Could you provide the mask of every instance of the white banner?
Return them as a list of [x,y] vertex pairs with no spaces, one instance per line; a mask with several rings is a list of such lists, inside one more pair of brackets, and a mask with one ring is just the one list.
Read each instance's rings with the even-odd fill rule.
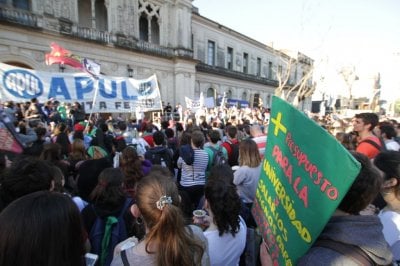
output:
[[[6,101],[11,100],[17,102],[26,102],[33,98],[37,98],[42,103],[52,99],[67,103],[79,102],[84,106],[86,112],[118,113],[133,112],[139,107],[142,111],[161,110],[161,98],[157,80],[155,75],[143,80],[137,80],[129,78],[101,76],[97,79],[86,73],[63,73],[38,71],[11,66],[6,64],[0,63],[0,97],[1,101]],[[97,89],[97,95],[95,103],[93,105],[93,99]]]
[[185,97],[186,107],[188,109],[195,110],[200,108],[200,100],[193,100],[187,97]]

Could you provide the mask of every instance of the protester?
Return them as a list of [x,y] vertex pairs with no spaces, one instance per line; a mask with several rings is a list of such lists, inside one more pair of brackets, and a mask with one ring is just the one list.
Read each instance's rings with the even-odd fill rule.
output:
[[370,159],[372,159],[379,153],[382,148],[382,144],[379,138],[373,134],[373,130],[377,125],[379,121],[378,116],[374,113],[360,113],[356,114],[353,122],[353,129],[358,135],[358,144],[356,148],[356,151],[365,155]]
[[0,186],[0,211],[13,201],[23,196],[37,191],[46,190],[51,190],[53,187],[52,165],[48,162],[31,157],[25,157],[25,158],[14,160],[12,164],[0,178],[1,185]]
[[204,145],[204,150],[207,152],[209,160],[208,159],[207,173],[207,177],[209,172],[214,165],[214,159],[216,155],[218,152],[222,152],[221,156],[222,155],[226,161],[227,162],[228,155],[226,149],[223,147],[219,145],[220,139],[220,135],[218,131],[216,130],[210,130],[207,135],[208,141],[209,139],[208,145]]
[[383,225],[383,233],[386,240],[389,244],[392,250],[394,256],[394,260],[400,262],[400,153],[395,151],[387,151],[379,154],[375,157],[374,163],[383,173],[384,181],[381,192],[383,198],[387,204],[385,208],[380,211],[379,217]]
[[[380,174],[367,157],[359,153],[353,153],[353,155],[361,165],[360,171],[356,178],[331,218],[314,244],[302,258],[298,261],[298,265],[389,265],[392,261],[392,254],[389,246],[384,237],[382,230],[382,225],[378,217],[374,215],[359,215],[360,211],[370,204],[379,192],[382,182]],[[359,256],[351,255],[360,252],[365,259],[360,261]],[[266,248],[262,245],[261,249]],[[261,252],[265,255],[265,251]],[[364,260],[368,260],[366,264]]]
[[[236,186],[241,199],[245,206],[250,210],[254,201],[259,178],[261,171],[261,159],[257,145],[252,139],[247,139],[240,142],[239,149],[239,167],[234,173],[234,177],[233,182]],[[251,215],[245,223],[249,226],[256,227],[255,223]]]
[[231,125],[226,128],[227,138],[227,140],[220,145],[222,146],[227,150],[228,156],[229,165],[232,166],[238,165],[239,149],[239,142],[237,138],[238,131],[236,126]]
[[161,131],[157,131],[153,133],[153,137],[154,147],[150,147],[146,152],[144,156],[146,160],[148,160],[154,165],[160,165],[167,168],[172,172],[170,173],[174,173],[173,156],[173,152],[169,148],[164,145],[165,143],[165,136]]
[[[116,168],[106,168],[100,173],[97,184],[90,195],[90,199],[92,203],[85,207],[82,211],[82,215],[86,231],[89,236],[91,247],[91,253],[98,254],[100,265],[110,265],[113,257],[113,252],[116,244],[126,239],[131,233],[133,218],[129,212],[129,208],[132,204],[133,200],[127,197],[122,187],[124,176],[120,169]],[[126,227],[118,230],[121,235],[117,235],[118,241],[114,242],[114,231],[113,227],[118,226],[122,226]],[[120,225],[117,217],[121,217],[124,221]],[[102,226],[97,224],[99,219],[103,221]],[[111,223],[111,229],[107,230],[107,225]],[[99,226],[102,228],[97,228]]]
[[156,174],[158,173],[151,173],[138,182],[137,189],[137,202],[131,208],[132,214],[136,217],[142,217],[146,230],[146,236],[138,243],[134,246],[124,250],[115,257],[111,265],[116,266],[125,265],[124,257],[130,265],[164,265],[168,266],[179,265],[208,265],[206,241],[201,230],[195,226],[185,227],[183,218],[179,207],[180,199],[177,188],[174,183],[170,178]]
[[396,135],[397,137],[396,131],[393,125],[389,124],[385,125],[383,125],[379,126],[380,133],[380,137],[383,139],[386,150],[400,151],[400,145],[395,139]]
[[238,265],[239,263],[240,257],[245,248],[246,240],[246,225],[244,220],[239,216],[241,209],[241,204],[240,199],[233,184],[225,179],[214,177],[211,176],[205,187],[205,199],[204,208],[208,213],[209,217],[208,218],[209,225],[204,234],[208,241],[209,249],[210,262],[212,266]]
[[138,181],[145,175],[149,173],[152,166],[151,161],[145,160],[138,156],[137,151],[133,147],[127,146],[122,152],[120,160],[120,167],[124,175],[124,181],[123,183],[125,191],[133,198],[135,198],[135,188]]
[[68,196],[56,192],[40,191],[22,197],[12,203],[0,213],[0,265],[5,266],[52,266],[56,265],[65,266],[81,266],[85,265],[84,261],[85,247],[84,249],[85,237],[83,227],[78,209]]
[[182,169],[181,176],[180,185],[180,189],[186,192],[190,198],[191,203],[193,210],[197,207],[200,199],[204,193],[204,187],[206,180],[205,175],[208,163],[208,156],[206,152],[202,149],[205,140],[202,132],[198,130],[191,133],[191,142],[190,146],[186,146],[188,152],[183,152],[184,150],[180,148],[180,156],[177,163],[178,167]]
[[264,156],[267,140],[267,136],[263,133],[261,128],[260,125],[256,124],[251,126],[250,125],[249,131],[250,129],[250,135],[252,139],[257,145],[261,158],[264,158]]

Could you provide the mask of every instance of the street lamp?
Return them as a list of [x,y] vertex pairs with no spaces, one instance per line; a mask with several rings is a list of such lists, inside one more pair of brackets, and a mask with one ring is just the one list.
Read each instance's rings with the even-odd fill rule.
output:
[[128,77],[132,78],[133,76],[133,70],[128,63],[127,67]]
[[63,73],[65,69],[65,66],[63,62],[62,61],[59,65],[59,72]]

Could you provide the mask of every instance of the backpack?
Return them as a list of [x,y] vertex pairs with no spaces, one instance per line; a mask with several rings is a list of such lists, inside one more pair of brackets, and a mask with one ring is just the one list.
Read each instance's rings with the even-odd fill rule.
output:
[[[132,199],[130,198],[125,200],[124,206],[118,216],[119,217],[111,216],[101,218],[98,215],[91,229],[89,234],[89,238],[91,246],[91,253],[97,254],[99,257],[100,265],[110,265],[113,258],[114,249],[116,245],[129,237],[126,229],[126,225],[123,217],[125,213],[132,203]],[[111,226],[111,230],[108,240],[105,236],[106,226]],[[92,205],[93,211],[95,207]]]
[[224,154],[222,150],[222,147],[218,147],[218,149],[215,148],[211,146],[208,147],[213,151],[213,161],[211,165],[211,166],[228,165],[228,160]]
[[235,144],[228,142],[227,142],[229,145],[231,149],[231,153],[229,157],[228,155],[228,162],[230,166],[234,166],[238,165],[239,151],[239,143],[235,143]]
[[382,151],[386,151],[387,149],[386,150],[386,146],[385,144],[381,138],[377,138],[379,139],[379,144],[376,142],[370,139],[366,139],[362,140],[359,144],[363,143],[367,143],[371,145],[378,150],[382,152]]
[[174,173],[172,158],[172,152],[167,148],[164,149],[159,151],[155,151],[152,149],[150,149],[146,152],[150,155],[146,156],[146,159],[149,159],[153,165],[160,165],[167,168],[173,173]]

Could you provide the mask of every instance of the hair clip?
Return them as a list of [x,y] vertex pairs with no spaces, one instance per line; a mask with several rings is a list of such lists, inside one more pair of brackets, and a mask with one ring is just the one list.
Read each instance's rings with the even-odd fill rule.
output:
[[171,197],[167,196],[161,196],[159,200],[159,201],[156,202],[157,208],[162,211],[166,203],[167,204],[172,204],[172,200]]

